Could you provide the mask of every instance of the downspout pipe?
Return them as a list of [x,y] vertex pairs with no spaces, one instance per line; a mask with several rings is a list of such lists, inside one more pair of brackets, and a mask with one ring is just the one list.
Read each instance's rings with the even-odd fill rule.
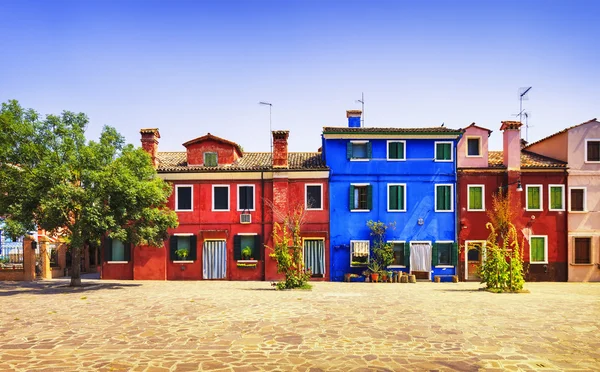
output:
[[265,188],[264,175],[264,171],[261,171],[261,217],[262,241],[262,245],[261,249],[264,251],[262,256],[263,260],[263,273],[262,280],[264,281],[266,277],[266,249],[265,245],[266,241],[265,228]]

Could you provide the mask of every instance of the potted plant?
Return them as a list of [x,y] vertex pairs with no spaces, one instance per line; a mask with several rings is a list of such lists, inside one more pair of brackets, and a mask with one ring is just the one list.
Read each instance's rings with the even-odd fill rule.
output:
[[365,278],[365,282],[369,282],[370,276],[370,271],[367,269],[362,272],[362,274]]
[[379,278],[380,267],[378,262],[372,259],[368,267],[371,272],[370,277],[371,275],[371,281],[373,282],[377,282]]
[[241,254],[243,260],[247,260],[251,259],[252,252],[252,248],[249,246],[247,246],[242,249]]
[[189,252],[188,249],[184,248],[183,248],[175,250],[175,253],[180,260],[185,260],[188,256]]

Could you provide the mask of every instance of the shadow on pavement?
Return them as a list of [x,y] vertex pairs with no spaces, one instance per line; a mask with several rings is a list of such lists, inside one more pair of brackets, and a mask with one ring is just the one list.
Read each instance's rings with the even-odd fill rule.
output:
[[3,297],[22,294],[32,294],[47,295],[69,293],[82,293],[103,290],[115,290],[140,286],[142,284],[129,284],[92,281],[88,281],[82,280],[82,287],[69,287],[70,280],[53,280],[51,281],[19,282],[0,282],[0,297]]

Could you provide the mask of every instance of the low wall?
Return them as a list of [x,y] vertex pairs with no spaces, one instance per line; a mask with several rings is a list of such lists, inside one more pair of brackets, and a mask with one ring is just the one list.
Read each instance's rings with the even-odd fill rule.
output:
[[0,281],[23,281],[24,279],[24,272],[21,268],[21,270],[15,269],[0,269]]

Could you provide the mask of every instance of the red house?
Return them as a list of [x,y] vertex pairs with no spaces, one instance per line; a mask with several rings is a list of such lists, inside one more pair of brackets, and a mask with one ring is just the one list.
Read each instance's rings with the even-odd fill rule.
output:
[[515,206],[518,210],[519,217],[517,223],[519,241],[523,246],[526,279],[530,281],[567,281],[567,200],[565,190],[567,190],[567,166],[565,162],[547,157],[522,149],[520,134],[521,123],[505,121],[500,129],[503,133],[503,151],[488,151],[488,138],[492,131],[473,124],[465,129],[457,148],[458,170],[458,192],[459,243],[462,248],[459,257],[459,275],[462,280],[479,280],[476,270],[481,263],[489,231],[485,225],[489,221],[486,212],[491,206],[493,194],[499,190],[509,188],[520,204]]
[[193,280],[210,279],[235,280],[275,280],[279,278],[275,261],[269,257],[270,250],[264,246],[272,247],[273,222],[279,222],[282,216],[298,206],[302,206],[306,214],[301,233],[303,239],[305,264],[317,280],[329,280],[328,264],[329,260],[329,214],[328,185],[329,171],[322,160],[319,152],[288,153],[288,131],[273,131],[273,154],[266,152],[244,152],[238,144],[210,134],[193,139],[183,144],[186,150],[179,152],[158,152],[158,142],[160,135],[158,129],[141,129],[142,147],[151,155],[159,176],[171,184],[174,189],[168,205],[178,214],[179,226],[168,233],[170,237],[162,248],[146,247],[131,247],[125,243],[108,239],[103,244],[103,259],[101,277],[105,279]]

